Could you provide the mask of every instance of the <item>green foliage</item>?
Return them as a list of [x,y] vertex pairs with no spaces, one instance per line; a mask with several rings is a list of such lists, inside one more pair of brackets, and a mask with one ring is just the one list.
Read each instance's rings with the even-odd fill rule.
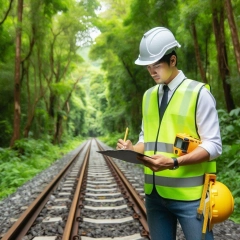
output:
[[44,0],[45,5],[44,12],[46,15],[50,17],[58,12],[62,11],[65,12],[68,10],[67,4],[66,2],[68,1],[58,0]]
[[240,165],[240,122],[239,118],[240,114],[240,108],[237,108],[228,113],[224,110],[218,110],[219,115],[220,127],[223,144],[223,151],[221,156],[217,160],[217,180],[223,183],[228,186],[232,193],[235,201],[234,212],[230,219],[235,220],[233,221],[240,223],[240,177],[239,173]]
[[[95,23],[102,33],[96,40],[96,44],[92,46],[90,56],[94,59],[102,59],[102,69],[106,72],[105,79],[107,106],[104,112],[101,116],[102,128],[106,131],[99,131],[107,134],[114,131],[121,132],[125,125],[131,126],[132,130],[136,136],[141,123],[141,105],[142,97],[145,91],[155,83],[144,68],[134,65],[134,61],[137,57],[139,53],[139,44],[143,34],[145,32],[153,27],[162,26],[170,28],[181,45],[181,47],[178,51],[178,67],[183,70],[187,77],[202,81],[198,68],[196,57],[196,42],[198,45],[202,64],[208,80],[212,87],[213,93],[217,100],[218,106],[225,107],[225,101],[223,91],[218,75],[216,46],[211,21],[211,3],[206,0],[200,1],[196,0],[190,1],[164,1],[160,0],[146,1],[130,0],[126,6],[124,0],[120,0],[116,2],[109,0],[102,1],[107,4],[108,8]],[[231,55],[231,63],[235,68],[231,68],[231,71],[236,78],[235,82],[232,81],[232,77],[228,79],[235,87],[239,85],[237,70],[233,62],[236,62],[235,56]],[[240,104],[237,91],[238,88],[234,88],[232,92],[236,101],[236,106]],[[229,46],[231,40],[229,28],[226,28],[226,35]],[[193,26],[195,27],[197,36],[197,42],[194,41],[193,32]],[[230,126],[224,130],[230,133],[232,130]],[[228,51],[233,51],[230,47]]]
[[[102,100],[97,106],[97,111],[101,109],[100,120],[101,118],[100,134],[107,134],[116,131],[120,133],[127,127],[131,127],[131,131],[136,134],[139,130],[141,122],[141,101],[144,91],[154,84],[153,80],[149,81],[150,77],[147,70],[134,65],[134,60],[138,54],[138,43],[140,38],[140,34],[135,34],[135,28],[133,28],[123,24],[122,21],[128,12],[129,5],[120,5],[126,9],[121,12],[113,2],[113,12],[117,11],[117,15],[122,14],[121,18],[114,17],[101,19],[97,24],[102,33],[96,40],[96,44],[91,47],[90,57],[93,59],[102,59],[102,67],[106,74],[104,78],[105,95],[106,101],[102,97],[102,95],[97,96]],[[122,3],[125,1],[119,1]],[[112,14],[108,12],[107,14]]]
[[123,139],[124,137],[124,131],[121,135],[121,133],[113,132],[113,133],[103,136],[99,137],[99,141],[100,140],[106,144],[107,145],[115,149],[116,147],[116,146],[118,139]]
[[[15,125],[20,126],[21,137],[30,137],[45,139],[46,134],[53,138],[55,128],[59,134],[57,137],[61,142],[61,134],[65,135],[65,131],[71,135],[82,134],[82,129],[80,126],[76,132],[74,128],[67,128],[67,125],[84,126],[84,116],[83,109],[75,104],[71,104],[71,100],[65,101],[68,97],[73,95],[72,91],[76,91],[79,102],[85,102],[85,95],[84,90],[78,91],[78,86],[74,89],[74,84],[82,78],[86,70],[86,65],[81,57],[77,52],[84,43],[93,43],[90,34],[93,27],[92,23],[96,16],[94,11],[98,6],[98,1],[93,0],[89,1],[61,0],[34,0],[36,1],[26,0],[24,3],[21,44],[21,52],[22,70],[20,74],[21,83],[19,87],[21,88],[20,104],[21,116],[21,122]],[[14,80],[15,46],[17,10],[17,4],[13,4],[12,8],[4,22],[0,24],[0,52],[1,56],[0,63],[0,107],[1,111],[0,122],[1,131],[0,138],[0,147],[8,147],[12,136],[15,129],[13,125],[14,111]],[[1,5],[0,14],[0,20],[3,20],[9,6],[8,2],[0,0]],[[58,125],[57,121],[57,114],[60,113],[63,117]],[[77,114],[77,122],[72,123],[71,120]]]
[[21,154],[21,158],[24,157],[34,156],[35,154],[37,155],[41,155],[45,156],[46,153],[52,151],[53,154],[55,151],[54,147],[50,144],[47,142],[43,140],[27,139],[16,140],[14,147],[12,148],[15,149]]
[[217,170],[218,168],[217,176],[217,180],[223,183],[229,188],[233,195],[235,204],[234,208],[234,212],[230,219],[234,220],[236,222],[240,223],[240,177],[239,173],[240,165],[240,144],[236,145],[223,145],[223,152],[221,156],[217,159]]
[[221,126],[221,135],[223,143],[228,145],[235,144],[240,144],[240,108],[236,108],[229,113],[227,113],[227,111],[222,109],[218,110],[220,126]]
[[51,84],[52,92],[55,94],[60,96],[64,95],[62,96],[66,95],[71,91],[73,82],[71,81],[67,81],[63,82],[53,83]]
[[25,139],[16,142],[14,149],[0,149],[0,199],[5,197],[10,194],[14,192],[16,189],[27,181],[33,178],[35,175],[48,167],[55,161],[64,154],[77,147],[84,139],[78,138],[73,139],[66,139],[66,143],[61,146],[55,146],[43,140]]
[[0,137],[0,146],[6,147],[7,145],[8,147],[8,143],[10,140],[11,133],[12,131],[12,127],[9,122],[10,121],[3,120],[1,121],[0,119],[0,130],[1,128]]

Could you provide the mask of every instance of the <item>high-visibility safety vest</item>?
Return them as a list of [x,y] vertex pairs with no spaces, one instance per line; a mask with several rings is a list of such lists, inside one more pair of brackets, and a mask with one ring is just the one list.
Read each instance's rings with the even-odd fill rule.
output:
[[[185,79],[177,88],[169,101],[162,119],[160,119],[159,104],[159,84],[147,90],[144,95],[142,108],[143,112],[144,142],[144,154],[151,156],[154,154],[161,154],[170,157],[178,157],[173,151],[173,146],[175,139],[177,133],[185,133],[196,138],[200,138],[197,132],[196,119],[196,112],[197,102],[201,88],[205,86],[207,88],[210,86],[193,80]],[[205,173],[212,173],[216,172],[216,161],[205,161],[207,162],[182,166],[175,170],[164,170],[153,173],[151,169],[147,167],[144,168],[145,180],[144,188],[146,194],[151,194],[154,184],[159,195],[165,198],[179,200],[183,200],[187,201],[201,199]]]

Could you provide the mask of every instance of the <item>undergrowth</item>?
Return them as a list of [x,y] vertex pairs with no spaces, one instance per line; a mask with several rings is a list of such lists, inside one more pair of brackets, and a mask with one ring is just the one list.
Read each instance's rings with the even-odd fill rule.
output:
[[0,148],[0,200],[6,197],[10,194],[16,191],[17,188],[26,182],[31,179],[37,174],[50,166],[54,162],[68,152],[69,152],[79,145],[83,139],[77,138],[70,140],[66,141],[63,145],[59,146],[53,145],[47,141],[30,139],[23,139],[16,142],[13,149],[8,148],[6,149]]
[[235,222],[240,223],[240,164],[240,108],[232,110],[229,114],[223,110],[218,110],[221,134],[223,145],[223,151],[221,156],[217,160],[217,180],[225,184],[231,191],[234,198],[234,211],[230,218]]
[[115,132],[104,136],[99,137],[98,139],[107,145],[115,149],[116,147],[116,146],[118,139],[122,139],[124,138],[123,134],[124,136],[124,133],[119,133]]

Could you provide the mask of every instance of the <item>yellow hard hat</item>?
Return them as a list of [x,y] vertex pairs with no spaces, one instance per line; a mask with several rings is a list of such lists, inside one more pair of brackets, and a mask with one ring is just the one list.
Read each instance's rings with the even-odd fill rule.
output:
[[230,191],[227,186],[220,182],[216,181],[210,181],[209,191],[210,195],[210,209],[209,218],[210,222],[209,226],[210,230],[212,229],[214,224],[222,222],[229,218],[229,216],[233,213],[234,207],[234,200],[232,195]]

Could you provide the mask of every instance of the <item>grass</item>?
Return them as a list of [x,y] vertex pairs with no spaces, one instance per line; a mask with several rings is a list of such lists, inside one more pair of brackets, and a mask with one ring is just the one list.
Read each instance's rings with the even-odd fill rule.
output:
[[37,174],[50,166],[54,162],[65,154],[69,152],[75,148],[80,145],[83,139],[79,138],[75,138],[67,141],[61,146],[56,146],[52,144],[42,140],[26,139],[18,141],[15,145],[13,149],[4,149],[0,148],[0,200],[4,199],[9,195],[15,192],[17,188],[31,179]]

